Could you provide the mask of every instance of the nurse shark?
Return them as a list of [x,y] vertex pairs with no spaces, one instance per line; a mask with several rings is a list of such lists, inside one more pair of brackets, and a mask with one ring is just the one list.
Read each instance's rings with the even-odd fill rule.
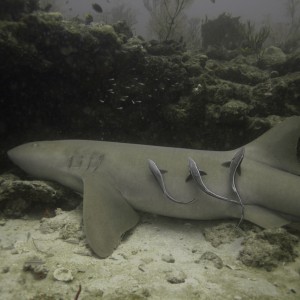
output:
[[124,233],[135,226],[139,219],[137,210],[171,217],[204,220],[235,218],[239,219],[239,223],[244,219],[266,228],[278,227],[300,220],[300,172],[299,153],[300,117],[290,117],[274,127],[252,142],[237,149],[226,151],[211,151],[87,140],[65,140],[32,142],[18,146],[8,151],[8,155],[13,162],[29,174],[37,178],[55,181],[83,194],[83,221],[87,242],[96,255],[102,258],[109,256],[118,245]]

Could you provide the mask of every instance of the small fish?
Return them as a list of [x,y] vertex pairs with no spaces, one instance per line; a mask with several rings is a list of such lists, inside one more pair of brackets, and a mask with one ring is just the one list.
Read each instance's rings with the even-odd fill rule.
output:
[[235,180],[235,176],[239,168],[244,157],[245,152],[245,148],[243,146],[242,148],[238,150],[231,161],[230,166],[230,178],[231,186],[233,191],[236,195],[238,199],[241,206],[242,212],[242,214],[239,222],[237,226],[239,226],[242,221],[243,221],[244,217],[244,207],[243,203],[236,186]]
[[182,202],[178,201],[171,196],[168,192],[166,188],[162,174],[162,173],[166,173],[168,171],[160,170],[153,160],[149,159],[148,160],[149,168],[157,181],[163,192],[167,197],[167,198],[176,203],[182,204],[186,204],[190,203],[194,201],[194,199],[188,202]]
[[[153,160],[149,159],[148,160],[149,167],[156,180],[157,180],[160,186],[164,193],[164,194],[168,195],[168,193],[166,189],[162,175],[162,171],[161,171]],[[173,199],[172,196],[171,198]]]
[[237,204],[241,204],[239,202],[225,197],[217,194],[209,190],[204,183],[200,172],[195,161],[191,158],[188,158],[189,164],[189,169],[190,173],[202,191],[208,194],[209,195],[224,201],[233,203]]
[[244,157],[245,152],[245,148],[243,147],[237,151],[230,163],[230,181],[232,184],[232,188],[235,193],[237,193],[237,190],[235,182],[235,174],[237,173],[238,169],[239,168]]
[[93,3],[92,6],[93,9],[98,13],[102,13],[103,11],[102,7],[98,4],[97,3]]

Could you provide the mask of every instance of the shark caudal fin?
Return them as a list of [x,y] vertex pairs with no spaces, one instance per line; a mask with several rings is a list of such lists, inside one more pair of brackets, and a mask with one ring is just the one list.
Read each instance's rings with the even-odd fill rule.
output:
[[246,145],[246,157],[285,171],[296,175],[300,175],[300,126],[300,116],[294,116],[287,119],[280,123],[252,142]]

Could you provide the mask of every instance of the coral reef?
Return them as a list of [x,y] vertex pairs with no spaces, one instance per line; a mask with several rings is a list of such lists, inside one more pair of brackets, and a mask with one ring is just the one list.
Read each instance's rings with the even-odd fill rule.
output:
[[295,250],[295,245],[299,242],[298,237],[291,234],[281,227],[277,229],[270,229],[248,236],[243,242],[244,247],[239,254],[239,258],[245,265],[255,267],[264,268],[268,271],[270,271],[281,263],[294,261],[298,254]]
[[1,213],[6,217],[22,217],[30,211],[31,214],[37,212],[42,213],[42,217],[51,217],[54,213],[54,209],[58,206],[67,209],[74,209],[81,201],[81,197],[74,192],[53,182],[48,182],[33,180],[23,180],[15,176],[9,176],[4,174],[0,176],[0,205]]
[[[29,140],[73,138],[108,140],[198,148],[206,148],[224,150],[246,143],[274,125],[274,120],[300,113],[299,100],[299,52],[285,54],[280,48],[269,47],[259,55],[248,54],[227,41],[220,45],[207,41],[207,51],[189,51],[182,41],[146,41],[132,34],[128,26],[123,21],[112,25],[76,20],[64,20],[59,13],[49,13],[44,11],[26,10],[23,6],[17,18],[1,18],[0,23],[0,79],[2,90],[0,97],[0,136],[5,142],[1,148],[0,157],[2,169],[9,166],[4,152],[12,146]],[[240,44],[243,33],[239,19],[222,14],[219,19],[230,23],[236,32],[233,42]],[[209,32],[216,27],[208,20],[202,27]]]
[[[141,37],[135,36],[123,21],[112,25],[95,23],[89,15],[84,19],[63,20],[62,14],[37,10],[37,0],[0,0],[0,81],[1,85],[0,104],[0,172],[13,168],[5,153],[9,148],[27,141],[72,138],[105,140],[222,150],[238,147],[254,139],[286,117],[300,114],[300,51],[288,52],[272,46],[263,51],[253,44],[243,45],[245,34],[238,18],[223,15],[214,22],[206,22],[203,30],[207,32],[204,42],[205,49],[194,51],[187,49],[183,41],[146,41]],[[82,289],[81,299],[143,299],[147,298],[206,299],[247,299],[298,299],[299,293],[299,244],[296,237],[284,229],[263,230],[244,221],[239,229],[234,222],[223,223],[176,220],[145,214],[141,223],[108,260],[95,259],[85,244],[81,218],[80,196],[56,184],[32,180],[15,169],[0,176],[0,190],[1,270],[2,294],[17,298],[23,291],[27,299],[74,299]],[[219,20],[228,24],[215,42],[211,33],[221,27]],[[268,273],[263,269],[271,270],[277,267],[276,272]],[[296,259],[296,263],[282,265]]]
[[217,18],[213,20],[208,20],[202,25],[202,29],[203,47],[205,48],[209,46],[213,46],[224,47],[227,49],[234,49],[238,47],[242,42],[244,38],[243,31],[244,29],[242,24],[240,21],[240,17],[233,17],[229,14],[223,13]]

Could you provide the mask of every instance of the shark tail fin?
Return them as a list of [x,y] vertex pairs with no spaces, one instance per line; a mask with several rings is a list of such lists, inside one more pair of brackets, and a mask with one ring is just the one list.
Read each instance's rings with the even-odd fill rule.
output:
[[264,134],[252,142],[246,145],[246,156],[252,159],[291,173],[298,175],[300,175],[300,117],[298,116],[288,118],[268,131]]

